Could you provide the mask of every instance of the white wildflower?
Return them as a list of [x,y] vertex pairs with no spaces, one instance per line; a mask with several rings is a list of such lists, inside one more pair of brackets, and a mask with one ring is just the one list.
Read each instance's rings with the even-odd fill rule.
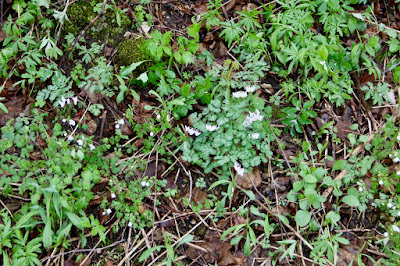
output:
[[389,157],[392,158],[393,156],[393,154],[389,154]]
[[116,194],[114,193],[112,193],[111,196],[112,199],[115,199],[116,198]]
[[129,222],[128,225],[128,227],[132,227],[133,226],[132,222]]
[[384,181],[383,183],[383,180],[379,180],[379,185],[383,185]]
[[105,216],[106,214],[105,210],[104,212],[103,210],[102,215]]
[[259,139],[260,135],[259,133],[251,133],[253,134],[249,134],[249,137],[255,140],[258,139]]
[[245,88],[246,92],[254,92],[256,90],[256,86],[248,86]]
[[397,135],[397,140],[400,141],[400,134]]
[[120,125],[124,125],[125,122],[123,118],[119,120],[116,122]]
[[106,212],[109,216],[112,212],[112,210],[111,209],[107,209]]
[[393,160],[394,163],[396,163],[400,162],[400,158],[399,157],[395,157]]
[[78,100],[78,96],[74,96],[76,97],[72,97],[73,104],[76,105],[77,105]]
[[361,192],[363,191],[363,187],[359,187],[358,189],[360,193]]
[[248,127],[255,121],[260,121],[265,117],[261,115],[259,110],[258,109],[254,112],[249,112],[249,115],[247,115],[244,122],[243,121],[243,126]]
[[83,140],[82,139],[78,139],[77,142],[78,145],[81,146],[83,145]]
[[157,119],[161,119],[161,115],[159,113],[156,117]]
[[392,225],[392,230],[397,233],[400,233],[400,228],[396,225]]
[[388,208],[392,208],[393,206],[393,204],[389,202],[387,205]]
[[115,127],[117,129],[121,128],[120,127],[120,124],[116,124]]
[[185,125],[185,130],[188,134],[198,136],[202,133],[196,129],[189,126]]
[[206,126],[205,126],[207,131],[211,132],[219,129],[221,127],[218,125],[212,125],[206,124]]
[[239,176],[243,176],[244,174],[245,169],[243,168],[242,167],[240,163],[236,162],[235,161],[234,168]]
[[246,98],[247,96],[247,92],[245,91],[236,91],[238,92],[233,92],[232,95],[233,98]]
[[397,214],[400,218],[400,210]]
[[400,171],[398,171],[397,170],[396,175],[400,176]]
[[389,236],[388,232],[386,232],[383,234],[385,238],[388,238]]
[[71,126],[75,126],[76,124],[76,122],[72,119],[71,118],[68,122]]
[[94,150],[96,148],[95,145],[91,144],[89,144],[89,146],[90,150]]
[[66,97],[65,99],[64,96],[61,96],[61,98],[58,102],[61,107],[64,107],[67,101]]
[[73,141],[75,139],[71,136],[70,136],[66,139],[69,141]]
[[65,123],[68,121],[64,118],[63,120],[62,118],[62,122]]
[[150,185],[150,183],[145,181],[143,181],[140,183],[142,187],[149,187]]

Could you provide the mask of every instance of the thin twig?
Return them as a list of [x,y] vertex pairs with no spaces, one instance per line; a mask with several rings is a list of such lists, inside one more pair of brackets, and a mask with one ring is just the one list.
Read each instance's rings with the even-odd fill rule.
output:
[[64,56],[64,58],[68,58],[68,56],[71,51],[76,44],[80,39],[81,38],[85,35],[86,31],[98,20],[105,12],[105,7],[107,0],[103,0],[103,3],[102,8],[99,14],[89,23],[75,39],[71,44],[71,45],[67,51]]

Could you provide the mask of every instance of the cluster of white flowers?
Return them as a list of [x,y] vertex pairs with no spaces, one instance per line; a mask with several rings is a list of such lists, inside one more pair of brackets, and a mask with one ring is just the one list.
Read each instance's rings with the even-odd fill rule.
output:
[[111,209],[107,209],[107,210],[102,212],[102,215],[105,216],[106,214],[109,215],[113,212],[112,211]]
[[150,185],[150,183],[146,181],[141,181],[140,183],[142,187],[149,187]]
[[185,125],[185,127],[184,127],[186,132],[191,135],[199,136],[201,133],[200,131],[196,129],[189,126]]
[[259,133],[251,133],[253,134],[249,134],[248,136],[253,139],[255,139],[253,140],[259,139],[260,135]]
[[240,163],[236,162],[235,161],[234,168],[239,176],[243,176],[244,174],[245,169],[242,167]]
[[116,121],[116,123],[115,128],[118,129],[119,129],[122,124],[123,126],[125,122],[123,118],[119,119],[121,120]]
[[400,228],[396,225],[392,225],[392,230],[397,233],[400,233]]
[[[393,162],[396,163],[400,162],[400,157],[399,159],[398,154],[396,151],[394,155],[392,154],[389,155],[390,158],[392,158]],[[397,138],[400,142],[399,136],[400,137],[400,135],[398,135]]]
[[221,127],[218,125],[212,125],[206,124],[206,126],[205,126],[207,131],[211,132],[219,129]]
[[246,98],[247,96],[247,92],[245,91],[236,91],[238,92],[233,92],[232,95],[233,98]]
[[248,86],[245,88],[246,92],[254,92],[256,90],[256,86]]
[[71,98],[73,103],[75,105],[76,105],[78,101],[78,96],[77,96],[70,98],[66,98],[63,96],[61,96],[61,98],[58,102],[61,107],[63,107],[67,104],[70,104],[71,102]]
[[249,115],[247,115],[244,122],[243,121],[243,126],[248,127],[255,121],[260,121],[265,117],[261,115],[259,110],[258,109],[254,112],[249,112]]

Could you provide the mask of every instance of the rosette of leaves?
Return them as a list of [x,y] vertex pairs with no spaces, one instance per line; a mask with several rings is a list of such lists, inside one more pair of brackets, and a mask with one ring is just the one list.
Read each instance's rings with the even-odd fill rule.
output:
[[[223,100],[217,98],[211,101],[207,108],[201,113],[193,113],[191,117],[195,128],[202,132],[199,136],[188,139],[183,145],[183,160],[197,164],[204,168],[206,173],[211,172],[214,168],[221,167],[223,172],[227,172],[236,162],[240,162],[245,169],[247,169],[258,166],[272,156],[272,152],[270,148],[270,144],[275,138],[269,119],[272,115],[272,109],[270,106],[264,107],[264,101],[257,96],[253,95],[243,99],[229,99],[229,96]],[[260,121],[253,121],[251,125],[246,127],[243,123],[250,112],[255,112],[257,109],[264,118]],[[220,127],[216,130],[210,131],[206,130],[206,125],[216,125]],[[252,138],[253,133],[258,133],[258,138]]]

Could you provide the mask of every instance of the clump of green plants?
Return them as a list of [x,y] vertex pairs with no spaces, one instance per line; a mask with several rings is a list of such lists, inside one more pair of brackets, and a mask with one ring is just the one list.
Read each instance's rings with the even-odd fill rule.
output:
[[[270,143],[275,139],[274,134],[268,119],[271,117],[272,111],[271,107],[265,106],[263,101],[255,95],[247,96],[247,92],[243,91],[234,93],[225,98],[221,95],[212,100],[208,106],[202,113],[193,113],[191,116],[194,128],[185,125],[186,133],[195,136],[183,144],[183,159],[189,162],[195,163],[203,167],[206,173],[218,167],[222,167],[222,171],[229,172],[229,168],[237,164],[241,164],[245,169],[257,166],[262,162],[266,162],[272,154],[270,147]],[[246,95],[245,99],[242,96]]]

